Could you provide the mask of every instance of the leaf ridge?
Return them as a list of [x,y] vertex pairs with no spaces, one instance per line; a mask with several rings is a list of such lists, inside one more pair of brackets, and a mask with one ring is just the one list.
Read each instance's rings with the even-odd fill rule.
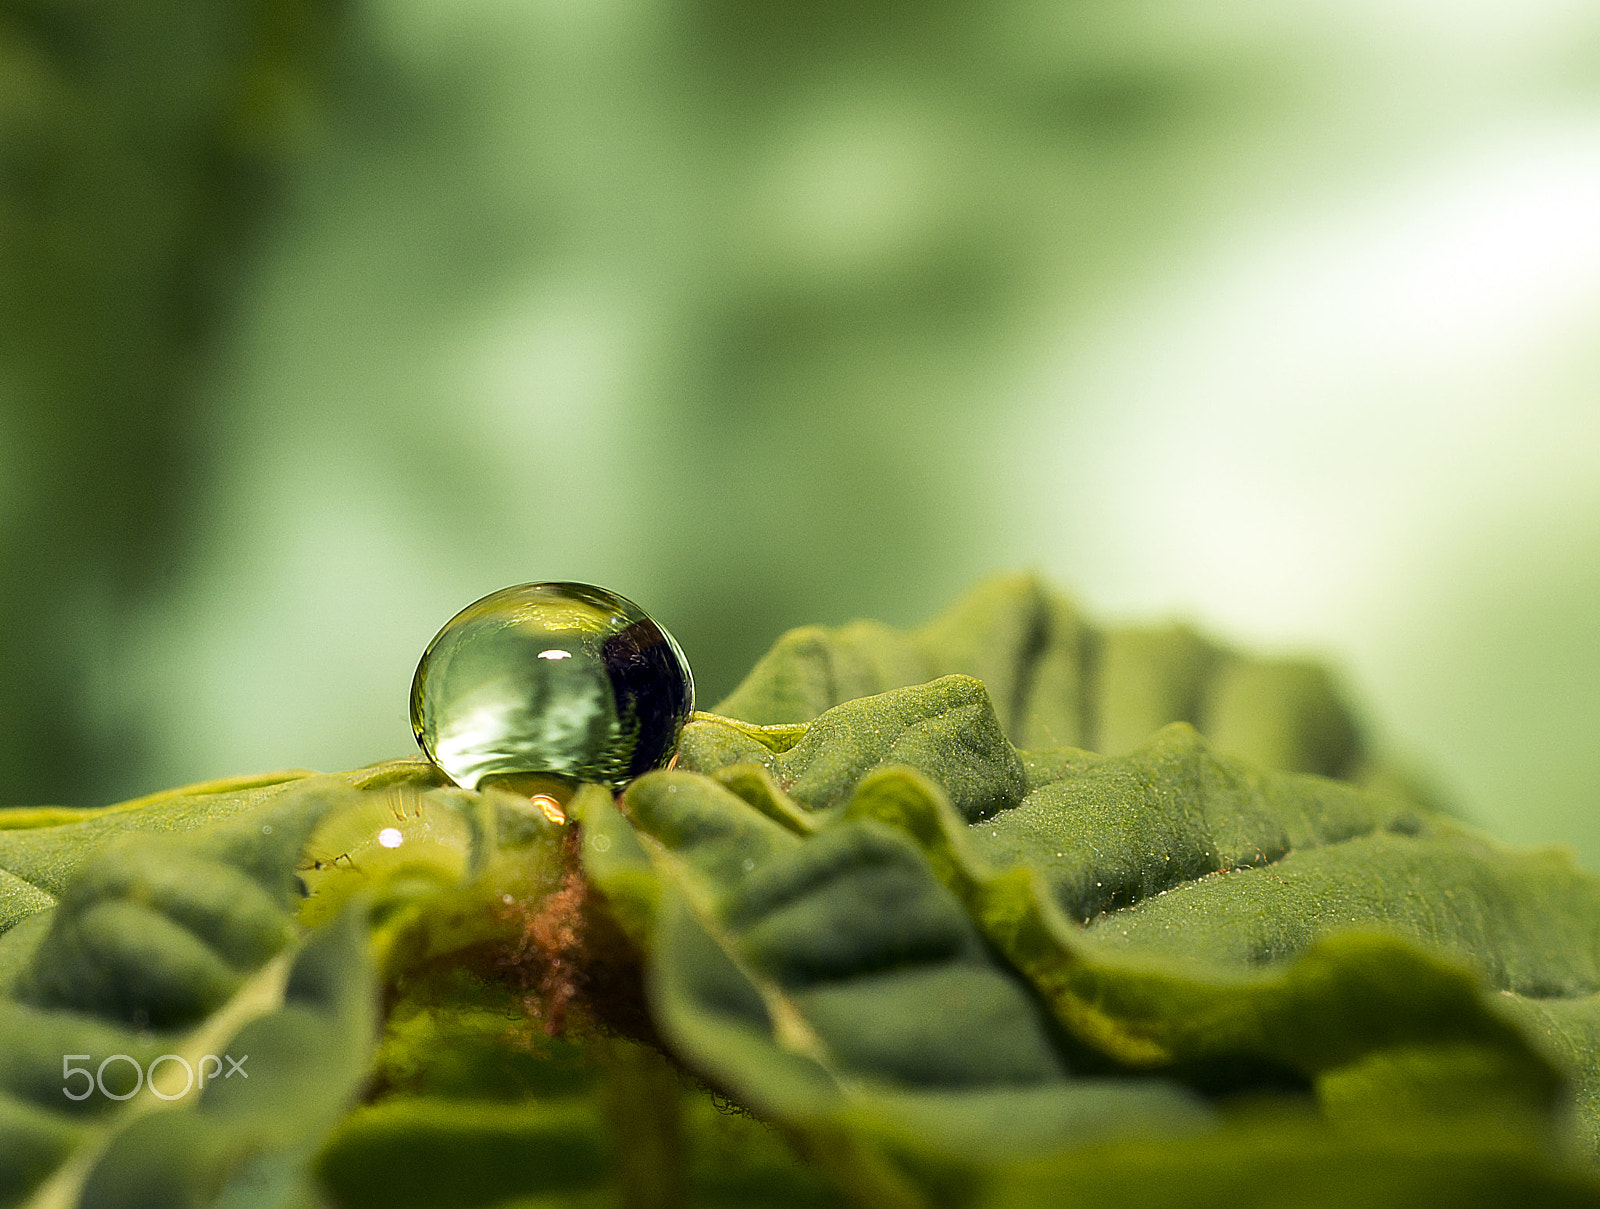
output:
[[[1118,954],[1099,955],[1076,939],[1035,872],[1025,866],[996,872],[965,848],[966,831],[933,784],[912,770],[889,769],[868,776],[846,813],[879,819],[908,833],[926,852],[936,875],[958,894],[998,950],[1036,987],[1069,1030],[1133,1067],[1159,1068],[1218,1057],[1233,1051],[1269,1054],[1310,1076],[1339,1067],[1364,1051],[1362,1030],[1378,1026],[1373,1042],[1396,1029],[1372,1004],[1390,1004],[1402,1011],[1398,1028],[1437,1042],[1451,1028],[1465,1040],[1503,1047],[1518,1063],[1538,1096],[1551,1097],[1559,1085],[1558,1073],[1525,1044],[1518,1031],[1486,1010],[1470,973],[1432,959],[1402,940],[1382,934],[1354,933],[1319,940],[1292,966],[1267,981],[1200,982],[1159,966],[1141,968],[1117,964]],[[1297,1038],[1281,1029],[1304,996],[1325,996],[1332,990],[1333,1004],[1362,1005],[1353,1019],[1364,1022],[1343,1044]],[[1400,989],[1384,980],[1391,965],[1408,970],[1413,984]],[[1441,1016],[1431,1003],[1454,1004]],[[1421,994],[1421,1009],[1407,994]]]
[[[175,1109],[176,1102],[163,1099],[147,1086],[129,1101],[118,1106],[106,1127],[84,1137],[67,1158],[33,1193],[24,1209],[73,1209],[94,1167],[120,1133],[148,1114]],[[224,1007],[192,1031],[174,1051],[194,1067],[203,1055],[224,1049],[226,1042],[248,1022],[280,1006],[294,954],[287,951],[271,960],[250,978]]]

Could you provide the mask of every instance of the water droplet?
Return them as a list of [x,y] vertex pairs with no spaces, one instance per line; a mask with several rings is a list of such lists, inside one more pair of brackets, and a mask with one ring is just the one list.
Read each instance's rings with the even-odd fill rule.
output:
[[753,871],[756,863],[751,859],[747,858],[742,861],[742,867],[745,872]]
[[263,825],[262,830],[262,834],[269,834],[273,831],[271,825]]
[[411,707],[412,728],[425,755],[458,785],[473,790],[492,780],[537,773],[575,783],[594,782],[618,791],[631,779],[668,763],[693,705],[693,682],[686,660],[673,638],[636,605],[602,588],[577,583],[531,583],[503,589],[472,604],[447,623],[424,652],[412,684]]
[[388,886],[403,886],[410,892],[423,888],[455,885],[468,873],[477,839],[473,816],[446,793],[432,795],[404,786],[391,788],[386,794],[365,793],[325,814],[306,842],[296,871],[306,895],[299,907],[300,921],[314,928],[329,920],[356,890],[383,893]]
[[591,837],[590,842],[592,848],[598,852],[607,852],[611,846],[611,839],[607,836],[602,834],[598,834]]

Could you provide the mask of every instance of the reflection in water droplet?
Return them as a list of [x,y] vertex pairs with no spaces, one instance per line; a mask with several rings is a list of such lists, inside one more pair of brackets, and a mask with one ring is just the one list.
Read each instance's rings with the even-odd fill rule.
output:
[[[693,683],[685,658],[669,634],[634,604],[601,588],[576,583],[534,583],[503,589],[467,607],[444,627],[425,650],[412,685],[411,714],[414,732],[425,755],[459,785],[473,790],[488,782],[539,773],[566,783],[595,782],[619,791],[629,780],[669,761],[693,704]],[[563,807],[570,793],[543,792],[550,802],[535,801],[552,822],[566,822]]]
[[378,835],[378,843],[383,847],[392,849],[398,847],[402,843],[403,837],[401,831],[397,828],[390,827],[381,829]]
[[530,801],[553,823],[560,825],[566,823],[566,816],[559,801],[551,794],[537,793],[531,796]]

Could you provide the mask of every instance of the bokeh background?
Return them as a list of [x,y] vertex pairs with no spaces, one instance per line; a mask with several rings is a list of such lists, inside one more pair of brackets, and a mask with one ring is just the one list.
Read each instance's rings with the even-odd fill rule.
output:
[[0,0],[0,802],[100,803],[191,780],[278,767],[345,768],[410,750],[405,695],[417,655],[444,619],[486,591],[531,578],[594,580],[636,598],[679,635],[710,704],[786,626],[867,616],[912,625],[987,571],[1036,567],[1105,621],[1183,615],[1230,643],[1328,658],[1379,737],[1504,838],[1569,844],[1600,870],[1600,13],[1577,0],[920,0]]

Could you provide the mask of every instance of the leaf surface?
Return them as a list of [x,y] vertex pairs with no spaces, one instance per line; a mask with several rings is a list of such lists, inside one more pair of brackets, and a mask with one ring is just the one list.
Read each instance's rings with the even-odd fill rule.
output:
[[[1127,756],[1016,751],[1001,735],[980,684],[957,675],[842,703],[800,728],[702,716],[685,731],[680,770],[635,781],[622,800],[655,880],[651,997],[662,1031],[681,1055],[740,1100],[817,1138],[855,1137],[846,1179],[859,1179],[860,1145],[881,1156],[909,1136],[947,1156],[1021,1157],[1143,1133],[1217,1135],[1219,1148],[1289,1146],[1289,1136],[1233,1120],[1229,1103],[1263,1095],[1306,1117],[1329,1156],[1386,1155],[1400,1187],[1432,1164],[1391,1139],[1357,1134],[1363,1122],[1397,1117],[1420,1131],[1453,1129],[1515,1169],[1513,1185],[1564,1187],[1559,1152],[1545,1149],[1576,1075],[1583,1146],[1595,1139],[1583,1062],[1520,1024],[1509,998],[1588,995],[1600,925],[1600,886],[1561,855],[1511,853],[1451,819],[1412,802],[1316,776],[1267,769],[1218,751],[1187,724],[1170,725]],[[608,806],[595,802],[584,822],[613,832]],[[591,861],[591,874],[603,890],[620,867]]]
[[1226,649],[1182,625],[1102,629],[1089,623],[1072,603],[1032,574],[997,576],[976,586],[938,617],[915,631],[899,631],[875,622],[854,622],[838,627],[807,626],[785,634],[713,713],[763,725],[806,723],[843,702],[956,674],[973,677],[986,685],[1000,728],[1012,742],[1025,749],[1080,748],[1122,755],[1170,722],[1189,722],[1226,750],[1267,767],[1357,779],[1380,776],[1340,689],[1323,668],[1303,659],[1259,659]]

